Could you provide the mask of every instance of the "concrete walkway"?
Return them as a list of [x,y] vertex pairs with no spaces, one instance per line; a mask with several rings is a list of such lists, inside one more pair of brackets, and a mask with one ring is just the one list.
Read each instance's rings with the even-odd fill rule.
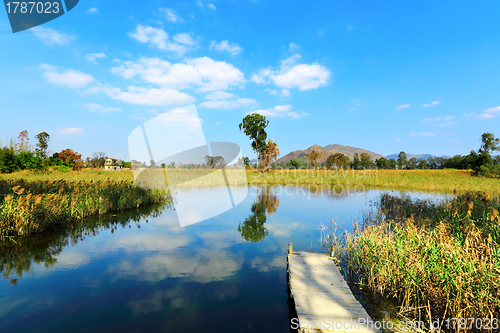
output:
[[339,332],[380,333],[373,321],[360,303],[356,300],[338,268],[330,257],[324,254],[301,252],[294,252],[288,255],[288,263],[287,267],[291,297],[293,298],[298,318],[292,320],[292,328],[298,328],[300,333],[327,332]]

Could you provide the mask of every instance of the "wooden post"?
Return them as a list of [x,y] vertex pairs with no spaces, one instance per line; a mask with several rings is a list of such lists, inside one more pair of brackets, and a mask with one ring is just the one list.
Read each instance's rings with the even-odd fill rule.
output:
[[289,243],[288,246],[289,246],[288,253],[289,255],[293,255],[293,248],[292,243]]

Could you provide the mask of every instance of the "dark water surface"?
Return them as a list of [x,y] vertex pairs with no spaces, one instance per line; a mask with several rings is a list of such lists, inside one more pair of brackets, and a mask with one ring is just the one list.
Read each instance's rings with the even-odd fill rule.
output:
[[[0,248],[1,268],[4,278],[0,283],[0,332],[284,332],[289,332],[289,314],[285,267],[288,243],[293,242],[294,250],[319,251],[320,224],[329,224],[332,218],[337,218],[338,230],[351,230],[352,221],[360,218],[382,191],[372,190],[337,193],[325,190],[317,192],[305,188],[289,187],[251,187],[247,198],[236,207],[214,218],[182,228],[173,209],[158,207],[148,207],[135,211],[86,221],[82,224],[16,240],[17,244],[3,242]],[[221,189],[211,188],[185,191],[210,196],[219,195]],[[432,195],[412,194],[420,198],[436,198]]]

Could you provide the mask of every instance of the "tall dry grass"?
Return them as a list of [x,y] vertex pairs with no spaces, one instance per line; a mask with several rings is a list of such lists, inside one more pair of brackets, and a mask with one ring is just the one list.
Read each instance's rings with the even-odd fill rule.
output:
[[153,203],[163,203],[169,200],[166,192],[159,190],[149,190],[139,187],[128,181],[100,180],[77,181],[55,180],[44,181],[36,180],[27,180],[22,179],[0,179],[0,193],[4,196],[0,197],[0,236],[25,235],[44,231],[56,225],[69,223],[93,215],[98,215],[125,210]]
[[[347,233],[341,239],[332,234],[323,239],[326,250],[339,260],[344,268],[344,273],[356,278],[360,285],[367,287],[374,293],[396,300],[400,306],[400,315],[408,318],[427,321],[450,318],[500,318],[500,218],[498,214],[500,207],[500,199],[483,193],[467,193],[440,203],[393,196],[386,194],[382,195],[377,211],[367,215],[360,226],[355,225],[353,233]],[[457,325],[452,331],[467,331]]]
[[392,189],[450,193],[460,193],[480,191],[485,191],[493,195],[500,195],[500,180],[473,176],[471,172],[463,170],[349,170],[334,171],[321,169],[319,170],[275,170],[263,173],[252,170],[247,171],[248,183],[254,185],[258,184],[297,185],[306,185],[311,184],[331,186],[337,185],[350,186],[360,185],[385,189]]

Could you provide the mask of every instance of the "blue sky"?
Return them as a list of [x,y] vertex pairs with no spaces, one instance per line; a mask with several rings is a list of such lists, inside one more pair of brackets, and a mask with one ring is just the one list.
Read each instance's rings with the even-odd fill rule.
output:
[[385,155],[400,152],[445,155],[464,154],[479,147],[481,134],[489,131],[500,137],[500,27],[498,23],[499,1],[421,1],[412,3],[405,1],[229,1],[112,1],[82,0],[71,12],[39,27],[12,35],[6,12],[0,9],[0,136],[5,140],[27,129],[31,137],[44,130],[51,135],[50,150],[54,152],[69,148],[87,156],[102,150],[109,156],[129,160],[127,138],[134,128],[161,113],[192,104],[196,105],[207,141],[227,141],[237,143],[245,156],[254,156],[248,139],[237,128],[246,113],[257,111],[269,118],[268,136],[277,142],[282,154],[316,144],[323,146],[335,143],[363,148]]

